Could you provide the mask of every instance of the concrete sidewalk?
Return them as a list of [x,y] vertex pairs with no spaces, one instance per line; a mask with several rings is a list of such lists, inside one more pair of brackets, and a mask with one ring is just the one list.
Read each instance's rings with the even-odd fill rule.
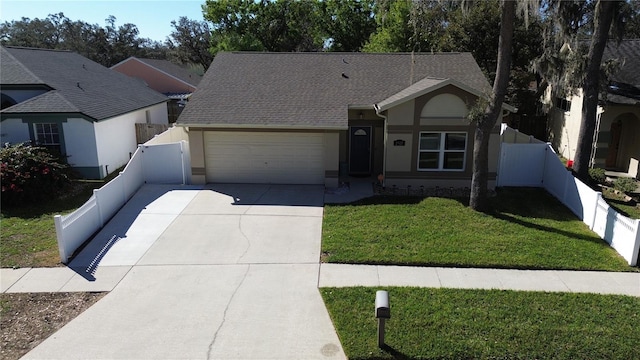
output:
[[[377,287],[400,286],[443,288],[488,289],[498,289],[522,291],[575,292],[626,295],[640,297],[640,273],[584,271],[489,269],[477,268],[456,268],[331,264],[321,264],[317,283],[318,287],[339,287],[360,286]],[[104,266],[99,268],[95,281],[89,281],[69,268],[45,268],[1,269],[1,292],[15,293],[24,292],[111,291],[131,269],[131,266]]]
[[302,186],[217,184],[200,187],[145,185],[134,196],[74,259],[67,268],[2,270],[2,290],[10,292],[65,291],[111,291],[107,295],[25,355],[24,359],[58,358],[71,359],[107,358],[112,359],[344,359],[345,356],[317,287],[324,191],[321,186]]
[[401,286],[441,288],[483,289],[496,289],[526,291],[565,292],[571,292],[628,295],[640,297],[640,273],[583,271],[537,270],[520,270],[498,269],[422,267],[334,264],[321,264],[318,287],[344,287],[357,286],[378,287]]
[[584,292],[640,296],[640,273],[502,270],[325,264],[319,264],[323,203],[366,196],[372,193],[371,183],[351,183],[347,193],[326,194],[320,186],[220,185],[195,188],[145,185],[73,261],[69,267],[0,269],[0,290],[7,293],[34,292],[106,291],[110,293],[27,354],[24,359],[56,358],[75,359],[100,358],[305,359],[346,359],[317,287],[370,286],[410,286]]

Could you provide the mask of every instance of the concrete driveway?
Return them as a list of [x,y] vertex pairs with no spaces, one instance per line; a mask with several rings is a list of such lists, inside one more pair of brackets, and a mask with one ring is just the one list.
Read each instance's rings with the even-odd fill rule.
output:
[[114,281],[118,282],[108,295],[26,355],[25,358],[50,358],[83,359],[91,358],[154,359],[341,359],[345,356],[317,288],[318,278],[324,190],[323,186],[213,185],[198,188],[145,185],[74,260],[69,267],[93,282]]

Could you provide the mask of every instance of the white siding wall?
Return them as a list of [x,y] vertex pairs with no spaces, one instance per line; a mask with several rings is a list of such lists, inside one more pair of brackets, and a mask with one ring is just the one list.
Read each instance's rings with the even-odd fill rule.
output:
[[63,134],[65,142],[65,147],[68,158],[68,162],[71,166],[78,167],[93,167],[99,165],[96,149],[96,139],[94,123],[81,118],[70,118],[63,124]]
[[129,153],[135,152],[137,145],[135,133],[135,123],[145,123],[145,109],[134,112],[95,123],[96,144],[98,164],[103,170],[106,165],[108,168],[108,174],[127,163],[129,159]]
[[168,117],[167,104],[165,101],[164,103],[155,105],[147,109],[150,111],[151,123],[156,124],[163,124],[168,125]]
[[[582,92],[580,89],[578,94],[567,98],[571,101],[571,107],[569,111],[564,111],[552,105],[550,112],[549,123],[550,137],[553,145],[556,147],[559,154],[568,159],[573,160],[577,149],[577,144],[582,116],[582,109],[583,101]],[[602,113],[603,109],[599,106],[596,112]],[[601,126],[600,129],[608,131],[608,127]],[[548,98],[546,101],[550,101],[553,105],[553,99]]]
[[134,112],[105,120],[95,123],[96,142],[98,165],[102,167],[107,166],[109,173],[126,164],[130,158],[130,154],[133,154],[137,148],[137,144],[135,132],[135,123],[146,123],[146,110],[150,111],[151,119],[152,123],[161,123],[168,124],[168,117],[166,111],[166,103],[162,103],[150,107],[141,109]]
[[0,122],[0,140],[2,144],[7,143],[15,144],[23,142],[30,141],[29,130],[27,124],[23,123],[21,119],[8,119]]

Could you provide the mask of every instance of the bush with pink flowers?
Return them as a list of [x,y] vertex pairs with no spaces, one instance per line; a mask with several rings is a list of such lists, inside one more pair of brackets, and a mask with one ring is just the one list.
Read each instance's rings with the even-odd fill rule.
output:
[[71,171],[69,165],[62,159],[43,147],[32,146],[27,143],[13,145],[5,145],[0,150],[0,160],[1,202],[2,206],[12,206],[54,199],[69,187],[71,183]]

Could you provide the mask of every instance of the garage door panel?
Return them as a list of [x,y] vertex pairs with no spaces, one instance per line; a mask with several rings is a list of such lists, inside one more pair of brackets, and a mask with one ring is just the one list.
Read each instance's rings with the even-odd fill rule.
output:
[[208,182],[268,183],[299,184],[322,184],[324,180],[324,134],[281,133],[208,132],[205,136],[205,157]]

